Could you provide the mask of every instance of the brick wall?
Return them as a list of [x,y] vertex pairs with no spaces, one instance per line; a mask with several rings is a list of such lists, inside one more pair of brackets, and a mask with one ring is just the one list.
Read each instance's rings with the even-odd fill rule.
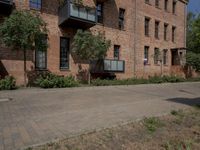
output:
[[[104,24],[98,24],[90,29],[93,32],[103,32],[108,40],[109,38],[112,44],[107,54],[107,58],[113,59],[113,49],[114,45],[120,45],[120,60],[126,60],[125,73],[116,73],[117,78],[130,78],[134,76],[143,77],[160,73],[160,66],[153,65],[153,59],[151,55],[153,55],[154,47],[157,47],[161,49],[168,49],[169,54],[168,56],[169,64],[163,67],[163,71],[166,75],[171,73],[171,60],[170,48],[185,47],[185,21],[185,16],[184,12],[185,4],[178,0],[176,11],[177,10],[176,16],[172,14],[171,10],[172,4],[169,8],[170,12],[165,12],[163,8],[163,0],[160,1],[161,9],[155,8],[154,4],[152,0],[152,5],[145,4],[143,0],[107,0],[104,4]],[[47,67],[49,71],[62,75],[69,75],[78,76],[80,68],[87,69],[88,65],[77,61],[74,56],[70,55],[70,66],[69,70],[60,70],[59,66],[60,60],[60,37],[62,36],[69,37],[71,43],[76,32],[76,29],[65,27],[60,28],[58,25],[58,2],[54,0],[43,0],[42,10],[39,12],[47,24],[49,29],[48,38],[49,47],[47,53]],[[8,74],[14,75],[17,79],[17,83],[19,84],[23,83],[23,61],[20,52],[15,52],[4,48],[0,48],[0,59]],[[118,30],[118,18],[119,8],[125,9],[125,30]],[[150,37],[144,37],[144,17],[146,16],[151,18],[150,25]],[[150,64],[144,67],[143,63],[144,53],[144,46],[150,46],[150,49]],[[160,40],[156,40],[154,37],[154,20],[160,20]],[[28,0],[16,0],[16,9],[29,9],[29,5]],[[163,41],[163,27],[164,22],[169,23],[169,41]],[[28,62],[28,70],[34,70],[34,52],[30,52],[30,58]],[[172,43],[170,38],[172,25],[177,27],[176,30],[176,42]],[[92,0],[84,0],[84,4],[91,6],[95,6],[95,2]],[[173,0],[169,0],[169,4],[171,4]]]

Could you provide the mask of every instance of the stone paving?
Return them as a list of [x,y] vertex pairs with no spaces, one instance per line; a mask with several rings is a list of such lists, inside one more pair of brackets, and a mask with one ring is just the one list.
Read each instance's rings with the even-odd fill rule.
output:
[[[118,124],[135,120],[150,116],[157,116],[165,114],[175,109],[183,109],[195,104],[200,104],[200,82],[194,83],[164,84],[127,86],[101,87],[90,87],[66,89],[51,89],[47,90],[41,89],[23,89],[12,91],[0,91],[0,112],[0,150],[15,150],[22,149],[34,145],[42,144],[53,140],[60,139],[79,134],[96,129],[111,127]],[[11,101],[7,101],[4,99],[12,99]]]

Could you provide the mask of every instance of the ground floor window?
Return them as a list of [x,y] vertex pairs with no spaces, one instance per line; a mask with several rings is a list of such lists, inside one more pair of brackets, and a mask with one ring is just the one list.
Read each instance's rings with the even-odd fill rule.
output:
[[154,64],[158,65],[160,52],[159,53],[159,48],[155,48],[154,51]]
[[69,69],[69,52],[70,54],[69,45],[69,40],[70,42],[69,38],[63,37],[61,37],[60,40],[60,69]]
[[38,69],[42,69],[40,70],[47,69],[47,48],[46,48],[42,50],[41,50],[39,46],[36,46],[41,44],[41,42],[45,42],[46,44],[47,40],[47,36],[46,35],[42,35],[41,38],[40,37],[38,41],[36,41],[35,59],[35,68]]
[[167,48],[166,50],[165,48],[163,51],[163,64],[166,65],[167,65],[168,52]]
[[144,65],[149,63],[149,46],[145,46],[144,49]]

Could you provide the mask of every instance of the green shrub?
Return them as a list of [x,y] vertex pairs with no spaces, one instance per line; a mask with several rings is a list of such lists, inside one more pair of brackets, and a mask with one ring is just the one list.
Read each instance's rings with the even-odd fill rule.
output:
[[164,125],[160,120],[159,118],[153,117],[149,117],[151,118],[146,118],[143,120],[143,124],[150,133],[152,133],[156,131],[158,127],[159,128],[162,127]]
[[169,82],[172,83],[181,82],[185,81],[185,79],[180,77],[174,76],[162,76],[164,77],[156,76],[152,76],[154,77],[149,77],[149,79],[137,78],[133,78],[121,80],[104,80],[97,78],[99,79],[92,80],[92,85],[97,86],[101,86],[118,85],[128,85],[145,84],[154,83],[156,84]]
[[0,80],[0,90],[11,90],[16,89],[16,81],[14,77],[10,76],[6,76],[5,78]]
[[51,73],[50,73],[46,75],[41,75],[37,80],[36,78],[35,84],[40,87],[43,88],[62,88],[71,87],[75,87],[79,85],[77,81],[75,81],[74,77],[70,76],[66,77],[55,75]]

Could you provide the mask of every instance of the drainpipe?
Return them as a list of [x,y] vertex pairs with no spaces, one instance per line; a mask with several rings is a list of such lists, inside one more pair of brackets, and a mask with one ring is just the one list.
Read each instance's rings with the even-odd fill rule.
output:
[[134,69],[133,67],[134,74],[134,77],[136,77],[136,38],[137,32],[136,34],[137,30],[136,31],[137,23],[137,0],[135,0],[135,14],[134,18],[135,16],[134,21],[134,67],[133,65]]
[[185,14],[184,19],[184,34],[185,36],[184,41],[184,45],[186,49],[186,44],[187,40],[186,42],[187,32],[186,33],[187,28],[186,25],[187,27],[187,18],[186,20],[187,16],[187,4],[185,4],[184,11],[184,16]]

